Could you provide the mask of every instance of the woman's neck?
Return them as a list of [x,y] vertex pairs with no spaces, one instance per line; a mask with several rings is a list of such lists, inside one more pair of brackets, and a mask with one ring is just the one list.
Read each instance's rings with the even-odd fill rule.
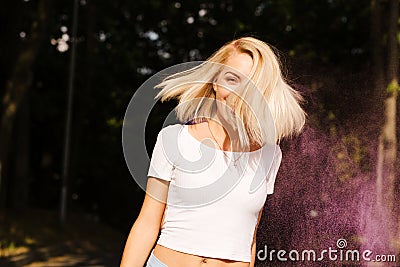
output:
[[245,144],[241,144],[239,136],[238,127],[227,122],[222,115],[217,112],[214,112],[210,119],[207,119],[212,136],[211,137],[216,139],[215,141],[223,147],[233,151],[251,151],[259,149],[260,145],[254,142],[250,142],[249,146],[243,147]]
[[219,144],[224,148],[229,147],[229,150],[239,150],[239,137],[236,126],[235,128],[230,124],[220,115],[217,113],[208,120],[210,133],[215,140]]

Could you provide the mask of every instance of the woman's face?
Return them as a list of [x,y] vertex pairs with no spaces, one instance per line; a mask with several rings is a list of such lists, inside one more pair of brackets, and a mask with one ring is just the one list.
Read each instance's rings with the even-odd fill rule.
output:
[[229,121],[232,121],[230,117],[232,116],[231,108],[233,108],[233,103],[230,103],[233,98],[228,98],[232,91],[236,90],[245,83],[247,82],[253,63],[251,56],[245,53],[237,53],[230,56],[225,64],[226,66],[222,69],[213,85],[216,95],[217,103],[217,107],[219,114]]
[[216,92],[216,99],[221,101],[225,101],[229,94],[236,89],[243,83],[247,80],[251,70],[253,63],[251,56],[245,53],[238,53],[230,56],[225,64],[226,65],[222,70],[218,76],[214,84],[214,89]]

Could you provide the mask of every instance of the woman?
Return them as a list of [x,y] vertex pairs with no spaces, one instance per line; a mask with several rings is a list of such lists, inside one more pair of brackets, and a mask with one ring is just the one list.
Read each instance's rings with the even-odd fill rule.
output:
[[273,193],[275,179],[281,160],[281,153],[278,144],[282,138],[300,132],[305,122],[305,114],[299,103],[303,98],[286,83],[280,69],[280,64],[275,54],[266,43],[251,37],[244,37],[227,43],[200,66],[169,76],[157,87],[162,89],[156,97],[161,97],[161,101],[173,98],[179,98],[179,104],[175,109],[179,120],[187,123],[167,126],[159,132],[151,159],[145,198],[140,213],[133,226],[127,240],[121,262],[122,267],[143,266],[147,262],[146,266],[191,267],[199,266],[218,267],[253,267],[256,256],[256,231],[267,195]]

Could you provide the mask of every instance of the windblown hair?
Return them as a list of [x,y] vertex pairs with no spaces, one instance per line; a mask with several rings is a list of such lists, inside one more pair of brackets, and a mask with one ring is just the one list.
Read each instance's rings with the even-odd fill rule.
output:
[[230,56],[240,53],[245,53],[251,56],[253,60],[252,68],[248,78],[253,88],[257,88],[258,92],[250,90],[251,86],[247,85],[245,89],[236,99],[235,104],[232,108],[244,126],[239,132],[240,143],[247,146],[250,142],[255,142],[261,146],[267,143],[269,127],[274,127],[273,143],[277,143],[283,138],[300,132],[304,126],[306,115],[300,105],[303,100],[302,96],[288,84],[282,74],[278,57],[266,43],[252,37],[243,37],[227,43],[223,46],[204,62],[198,66],[172,75],[164,79],[156,88],[162,88],[155,97],[163,101],[174,98],[179,99],[179,104],[175,109],[178,119],[182,122],[193,120],[198,123],[203,117],[208,118],[212,117],[213,108],[214,98],[213,82],[224,66]]

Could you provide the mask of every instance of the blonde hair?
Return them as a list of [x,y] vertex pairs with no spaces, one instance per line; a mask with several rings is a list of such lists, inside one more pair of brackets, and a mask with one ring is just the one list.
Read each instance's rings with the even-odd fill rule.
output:
[[[198,66],[169,76],[155,87],[161,89],[156,96],[163,101],[174,98],[179,99],[179,104],[175,109],[178,119],[182,122],[193,120],[198,123],[204,117],[208,118],[212,117],[213,101],[205,101],[214,97],[213,82],[230,56],[239,53],[245,53],[251,56],[253,60],[253,65],[248,78],[265,98],[261,99],[256,94],[245,91],[242,96],[246,103],[236,101],[237,105],[232,108],[244,124],[244,128],[239,133],[240,144],[249,145],[249,139],[261,146],[267,142],[269,127],[272,117],[274,128],[274,142],[279,143],[282,138],[290,136],[301,131],[305,123],[306,114],[299,104],[303,101],[302,96],[285,81],[280,68],[281,63],[271,48],[264,42],[252,37],[243,37],[227,43],[223,46],[204,62]],[[269,107],[270,116],[267,115]],[[267,105],[261,103],[266,101]]]

